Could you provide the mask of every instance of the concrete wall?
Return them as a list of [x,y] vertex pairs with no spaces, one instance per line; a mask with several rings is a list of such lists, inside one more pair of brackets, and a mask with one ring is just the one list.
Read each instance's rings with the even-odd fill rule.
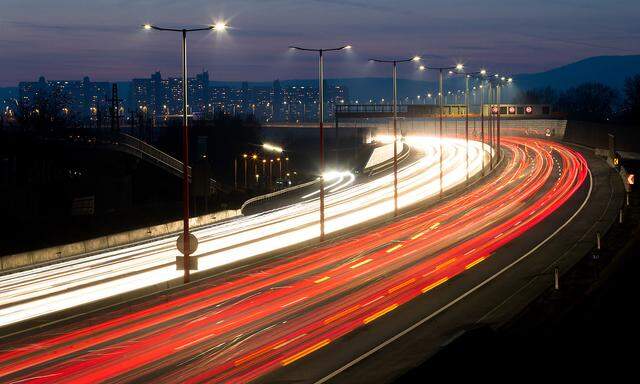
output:
[[[522,119],[506,118],[501,120],[501,132],[502,136],[514,136],[549,137],[558,139],[562,139],[565,135],[565,131],[567,126],[567,120],[557,119]],[[400,131],[406,134],[429,135],[437,135],[439,131],[439,121],[432,119],[406,119],[398,122],[398,127]],[[373,134],[380,134],[384,135],[391,134],[392,130],[392,119],[360,120],[356,125],[361,128],[366,128],[371,129]],[[443,121],[443,134],[449,136],[464,137],[465,131],[465,119],[447,119]],[[469,118],[469,128],[470,138],[474,139],[480,135],[482,124],[480,118]],[[485,117],[484,125],[485,138],[489,136],[489,121]],[[348,127],[348,122],[344,122],[344,126]]]
[[607,148],[609,141],[609,134],[615,135],[615,149],[619,151],[629,151],[640,152],[640,126],[636,124],[600,123],[575,121],[569,121],[564,139],[566,141],[591,147]]
[[[119,247],[134,243],[147,241],[167,235],[176,234],[182,230],[182,220],[133,230],[78,242],[10,255],[0,257],[0,272],[8,271],[66,259]],[[192,218],[189,225],[195,228],[242,215],[239,210],[226,210]]]

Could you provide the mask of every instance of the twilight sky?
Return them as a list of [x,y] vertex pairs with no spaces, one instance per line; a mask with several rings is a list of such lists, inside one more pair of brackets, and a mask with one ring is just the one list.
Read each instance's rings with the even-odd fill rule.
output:
[[[205,32],[191,35],[189,42],[189,71],[209,70],[214,80],[242,80],[255,81],[314,77],[316,73],[315,56],[290,52],[285,48],[291,44],[328,47],[348,43],[354,46],[353,53],[332,55],[327,58],[327,77],[381,76],[388,74],[388,68],[367,64],[367,58],[394,58],[421,54],[429,65],[448,65],[460,60],[472,68],[484,66],[493,71],[516,73],[541,71],[591,56],[640,54],[640,0],[438,0],[92,0],[2,0],[0,7],[0,86],[15,86],[19,81],[36,79],[40,74],[52,79],[78,79],[85,75],[97,80],[127,80],[134,77],[145,77],[159,69],[165,76],[178,74],[180,70],[179,54],[180,40],[177,34],[142,31],[139,25],[148,22],[163,26],[199,26],[224,18],[233,28],[223,35]],[[420,78],[410,63],[400,71],[403,77]]]

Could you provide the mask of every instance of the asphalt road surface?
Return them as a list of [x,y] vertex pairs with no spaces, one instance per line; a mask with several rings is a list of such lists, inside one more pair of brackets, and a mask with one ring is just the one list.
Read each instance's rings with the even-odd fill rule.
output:
[[[556,232],[561,230],[587,204],[592,188],[586,160],[578,152],[556,143],[536,139],[504,138],[503,143],[504,160],[496,173],[461,196],[447,200],[427,210],[333,245],[274,261],[240,274],[230,274],[210,282],[208,287],[178,295],[164,302],[151,302],[125,311],[102,313],[92,318],[46,328],[34,334],[5,342],[0,353],[0,380],[8,382],[69,382],[78,383],[148,381],[176,382],[317,381],[371,382],[388,379],[401,364],[403,354],[394,354],[395,361],[367,359],[412,329],[406,325],[418,317],[416,328],[447,310],[483,285],[499,280]],[[393,371],[357,368],[371,361],[377,367],[393,367]],[[411,187],[411,182],[406,184],[406,191],[425,192]],[[437,177],[426,170],[424,177]]]

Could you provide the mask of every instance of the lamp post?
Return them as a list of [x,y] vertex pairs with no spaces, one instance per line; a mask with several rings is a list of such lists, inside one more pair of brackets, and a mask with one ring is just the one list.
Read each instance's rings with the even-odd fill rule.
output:
[[188,122],[188,88],[187,65],[187,49],[186,40],[188,32],[207,31],[215,30],[221,32],[227,29],[227,25],[221,21],[216,24],[201,28],[184,28],[180,29],[172,28],[165,28],[147,24],[143,25],[144,30],[152,30],[181,33],[182,37],[182,70],[183,82],[182,86],[183,94],[183,182],[183,232],[184,268],[184,284],[190,282],[190,243],[189,220],[190,215],[189,210],[189,183],[188,179],[189,145]]
[[466,151],[465,155],[466,167],[466,179],[468,182],[469,176],[469,109],[470,105],[469,100],[469,80],[474,77],[482,77],[486,76],[487,72],[484,68],[482,70],[475,72],[468,72],[464,73],[465,79],[465,133]]
[[[495,74],[492,79],[494,84],[495,91],[496,111],[495,135],[495,139],[497,154],[497,160],[499,161],[501,157],[500,145],[501,143],[501,89],[504,84],[511,84],[513,80],[512,78],[508,78]],[[491,88],[491,81],[490,83],[490,90]]]
[[439,97],[438,101],[439,105],[439,135],[440,141],[439,145],[440,149],[440,194],[444,193],[443,192],[443,147],[442,143],[443,133],[443,96],[444,98],[443,89],[443,74],[445,70],[449,71],[454,70],[461,71],[465,68],[463,64],[458,64],[453,67],[438,67],[420,66],[420,70],[437,70],[439,74]]
[[[255,154],[252,155],[253,167],[253,174],[256,175],[257,175],[257,164],[258,156]],[[256,187],[257,185],[257,177],[256,179]]]
[[246,191],[247,187],[248,180],[247,177],[247,160],[248,156],[246,153],[242,155],[244,160],[244,188]]
[[[319,99],[320,103],[319,110],[319,122],[320,144],[320,200],[320,241],[324,241],[325,230],[324,193],[324,171],[325,167],[324,160],[324,134],[323,130],[324,106],[324,52],[340,51],[346,49],[350,49],[351,45],[349,45],[339,47],[326,49],[306,48],[295,46],[290,46],[289,49],[318,53],[319,61]],[[280,177],[282,176],[280,167]]]
[[272,182],[273,176],[272,178],[273,174],[272,172],[273,162],[275,160],[271,159],[269,161],[269,189],[272,190],[273,190]]
[[485,168],[485,161],[484,148],[485,144],[484,127],[484,81],[481,81],[481,84],[479,85],[480,95],[480,106],[481,128],[481,137],[482,159],[482,170],[484,176]]
[[393,133],[394,137],[393,150],[393,160],[394,182],[394,216],[397,216],[398,212],[398,181],[397,146],[398,139],[397,134],[397,67],[398,63],[417,62],[421,60],[420,56],[415,56],[411,58],[395,60],[390,60],[370,59],[371,62],[390,64],[392,64],[393,90]]

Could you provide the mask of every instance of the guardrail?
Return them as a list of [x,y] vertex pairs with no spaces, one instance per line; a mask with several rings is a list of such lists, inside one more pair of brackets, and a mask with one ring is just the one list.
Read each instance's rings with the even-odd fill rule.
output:
[[300,189],[310,186],[314,184],[319,183],[320,179],[319,178],[309,182],[301,184],[274,192],[267,194],[258,196],[251,198],[244,202],[240,209],[240,213],[249,205],[260,201],[267,200],[271,199],[284,194]]

